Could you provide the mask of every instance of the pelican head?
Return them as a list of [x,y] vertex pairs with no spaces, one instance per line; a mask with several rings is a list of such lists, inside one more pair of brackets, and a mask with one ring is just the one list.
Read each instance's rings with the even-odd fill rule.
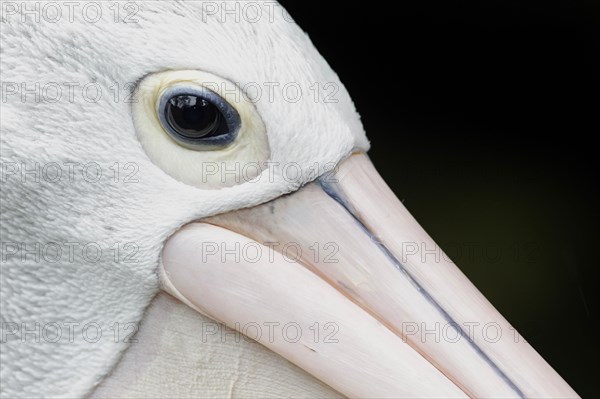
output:
[[[128,335],[128,323],[140,323],[151,300],[164,290],[199,313],[233,328],[270,323],[291,323],[305,333],[299,340],[252,335],[254,339],[344,395],[364,397],[572,397],[577,395],[523,339],[515,340],[510,325],[445,255],[426,255],[435,245],[376,173],[366,154],[370,145],[348,92],[305,34],[275,2],[96,2],[67,6],[57,3],[3,3],[2,52],[2,260],[1,287],[2,355],[2,397],[80,397],[88,394],[113,371],[129,344],[113,334]],[[335,342],[307,338],[315,322],[337,330]],[[470,326],[492,324],[491,336],[469,335]],[[443,333],[441,341],[421,333],[437,327]],[[184,351],[203,351],[201,346],[187,347]]]

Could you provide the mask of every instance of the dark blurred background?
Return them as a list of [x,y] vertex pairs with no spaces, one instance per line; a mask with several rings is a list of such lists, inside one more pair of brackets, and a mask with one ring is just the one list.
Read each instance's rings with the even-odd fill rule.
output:
[[549,2],[537,4],[513,1],[461,2],[397,2],[393,7],[383,2],[360,2],[355,4],[339,1],[314,2],[282,0],[283,4],[333,67],[352,95],[372,143],[370,155],[377,168],[409,210],[491,302],[583,397],[595,396],[600,371],[599,358],[598,272],[599,268],[598,147],[594,142],[599,133],[600,12],[593,3]]

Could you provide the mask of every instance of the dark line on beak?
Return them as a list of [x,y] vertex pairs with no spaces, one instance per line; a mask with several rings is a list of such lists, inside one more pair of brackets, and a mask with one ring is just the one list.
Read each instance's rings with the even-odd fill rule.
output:
[[336,185],[333,173],[328,173],[317,179],[317,181],[325,193],[341,205],[352,217],[361,228],[389,259],[396,267],[401,272],[406,276],[432,306],[436,308],[447,322],[460,329],[462,336],[467,336],[467,341],[476,352],[507,384],[520,398],[526,398],[521,390],[494,362],[470,337],[459,323],[456,322],[452,317],[412,275],[396,257],[369,229],[359,218],[358,214],[352,205],[345,200],[345,196],[342,190]]

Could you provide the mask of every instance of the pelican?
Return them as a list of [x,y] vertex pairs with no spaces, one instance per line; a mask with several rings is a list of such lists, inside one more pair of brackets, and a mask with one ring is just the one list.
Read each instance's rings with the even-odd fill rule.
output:
[[366,154],[370,146],[348,92],[303,32],[275,2],[156,1],[152,2],[2,3],[2,151],[1,396],[6,398],[31,397],[577,397],[576,393],[507,322],[436,245],[381,179]]

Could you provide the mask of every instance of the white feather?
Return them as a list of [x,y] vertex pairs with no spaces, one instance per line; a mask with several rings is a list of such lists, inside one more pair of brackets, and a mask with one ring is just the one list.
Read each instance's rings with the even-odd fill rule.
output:
[[[347,91],[299,27],[276,14],[272,22],[267,17],[256,21],[220,21],[220,15],[203,15],[202,2],[139,2],[138,23],[115,22],[111,2],[101,2],[102,18],[96,22],[87,22],[77,7],[72,23],[65,14],[55,22],[19,14],[4,16],[1,33],[2,50],[1,65],[3,84],[1,158],[5,171],[2,190],[2,241],[27,246],[78,243],[72,260],[63,255],[59,262],[16,255],[3,258],[1,278],[1,322],[27,325],[57,323],[62,329],[62,337],[58,343],[9,335],[2,344],[1,375],[3,397],[77,397],[88,394],[115,365],[128,344],[115,341],[110,333],[113,323],[139,322],[158,289],[156,269],[163,242],[174,230],[195,219],[268,201],[316,177],[311,168],[340,161],[355,148],[367,149],[368,143]],[[124,84],[136,82],[149,73],[168,69],[194,69],[211,72],[238,84],[276,82],[282,85],[295,81],[302,87],[331,83],[339,89],[334,102],[316,101],[311,93],[305,93],[298,102],[285,101],[280,95],[270,102],[266,94],[255,104],[266,126],[273,163],[297,163],[306,174],[297,182],[278,176],[219,190],[204,190],[178,182],[150,161],[136,137],[129,103],[124,100]],[[32,175],[20,176],[20,171],[57,163],[64,173],[56,183],[42,175],[38,183]],[[135,264],[125,262],[122,254],[116,259],[112,248],[129,243],[139,246]],[[83,338],[81,330],[88,323],[97,323],[103,333],[101,341],[90,343]],[[86,260],[80,249],[90,241],[103,249],[103,257],[94,263]],[[45,101],[42,88],[52,88],[51,81],[63,89],[62,97],[56,102]],[[82,87],[89,83],[102,93],[98,101],[87,102],[82,95]],[[29,93],[22,102],[21,84],[33,89],[39,83],[42,96],[40,103]],[[80,177],[83,166],[92,175],[98,165],[103,175],[94,183]],[[136,183],[124,183],[125,176],[137,167]],[[77,323],[70,343],[67,322]],[[68,98],[68,84],[76,84],[73,101]],[[115,102],[114,85],[119,84],[120,98]],[[115,179],[114,163],[121,174]],[[15,83],[19,93],[11,95]]]

